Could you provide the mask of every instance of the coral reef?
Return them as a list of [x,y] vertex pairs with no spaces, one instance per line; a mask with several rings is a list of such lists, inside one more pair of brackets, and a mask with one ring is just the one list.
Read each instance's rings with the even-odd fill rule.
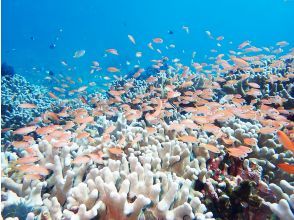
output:
[[[293,164],[293,117],[293,54],[282,57],[258,57],[249,64],[232,57],[235,64],[228,68],[220,56],[216,59],[218,74],[214,76],[197,72],[202,68],[201,64],[194,64],[196,75],[189,67],[178,64],[167,66],[167,57],[157,61],[154,75],[137,79],[133,77],[114,82],[105,96],[97,94],[92,94],[85,98],[88,104],[81,104],[76,99],[60,102],[59,107],[46,112],[32,125],[23,125],[28,122],[17,122],[23,127],[10,132],[13,149],[2,147],[1,158],[2,164],[2,217],[54,219],[168,219],[267,219],[276,216],[283,220],[293,219],[293,203],[294,199],[293,176],[291,169],[281,169],[280,164]],[[11,97],[13,89],[20,95],[23,86],[31,88],[26,83],[18,84],[22,78],[15,74],[13,88],[8,87],[7,80],[4,76],[4,101]],[[47,91],[41,89],[30,98],[15,101],[13,109],[23,101],[41,106],[47,100],[44,95]],[[15,123],[13,117],[20,109],[7,111],[4,122]],[[17,210],[24,208],[23,215],[7,213],[10,208]],[[276,131],[283,132],[288,139],[281,142]],[[41,108],[48,109],[49,101]],[[37,117],[37,113],[26,117]],[[40,96],[35,104],[36,94]],[[3,138],[7,141],[8,135]]]
[[[2,74],[1,83],[2,90],[1,97],[1,125],[2,129],[7,128],[15,129],[19,127],[23,126],[32,121],[48,109],[53,107],[51,105],[57,104],[47,95],[48,91],[45,87],[33,85],[28,82],[24,77],[17,74],[10,75]],[[23,103],[37,104],[37,108],[21,108],[19,105]]]

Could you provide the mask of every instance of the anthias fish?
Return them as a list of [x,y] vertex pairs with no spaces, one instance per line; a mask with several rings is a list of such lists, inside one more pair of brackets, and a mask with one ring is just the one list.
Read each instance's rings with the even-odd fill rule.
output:
[[[279,41],[272,47],[261,47],[248,40],[230,44],[229,36],[215,31],[200,31],[204,39],[212,44],[203,55],[194,48],[180,48],[181,44],[176,42],[177,34],[189,39],[195,35],[193,26],[180,24],[179,31],[170,31],[161,37],[143,39],[133,32],[136,39],[129,33],[122,38],[128,48],[124,52],[122,47],[111,44],[118,49],[103,47],[102,56],[93,55],[90,60],[85,60],[90,54],[81,59],[86,50],[77,50],[72,57],[64,57],[68,62],[57,60],[62,71],[56,71],[48,77],[48,70],[42,80],[48,84],[43,96],[33,99],[27,95],[10,94],[12,105],[3,105],[8,111],[3,119],[9,118],[12,122],[3,126],[3,165],[2,176],[5,182],[2,190],[4,200],[9,191],[16,191],[17,198],[25,198],[33,205],[32,196],[37,198],[38,205],[52,215],[46,218],[42,211],[40,219],[97,219],[97,206],[103,201],[103,209],[99,210],[99,216],[106,219],[138,219],[139,213],[148,213],[152,219],[183,219],[182,212],[188,217],[196,218],[195,211],[201,217],[226,219],[251,218],[257,213],[261,216],[264,212],[269,211],[291,196],[291,183],[294,172],[293,155],[294,151],[293,110],[293,83],[294,77],[293,50],[288,50],[289,41]],[[10,119],[10,106],[19,117]],[[285,205],[281,211],[291,214],[292,210]],[[272,213],[261,219],[276,218]],[[227,46],[237,48],[225,52]],[[86,71],[79,71],[82,65],[87,67]],[[31,120],[21,121],[29,114]],[[131,209],[125,210],[131,203],[135,204]],[[265,208],[268,203],[276,205]],[[47,105],[38,102],[44,99]]]

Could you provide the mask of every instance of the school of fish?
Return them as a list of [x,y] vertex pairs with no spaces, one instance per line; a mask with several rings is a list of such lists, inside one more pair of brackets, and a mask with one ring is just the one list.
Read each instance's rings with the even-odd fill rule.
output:
[[[226,163],[225,157],[237,164],[253,155],[257,158],[256,146],[260,146],[270,138],[280,147],[274,150],[276,154],[289,155],[279,158],[278,162],[270,161],[275,166],[274,170],[276,177],[268,177],[268,183],[277,181],[278,176],[282,176],[293,182],[294,166],[294,129],[293,113],[294,51],[290,49],[286,54],[279,55],[289,44],[285,41],[278,42],[274,47],[255,47],[249,40],[238,45],[238,50],[223,54],[217,54],[210,58],[210,63],[195,62],[194,52],[190,66],[181,63],[180,59],[165,56],[157,60],[151,60],[152,66],[158,72],[148,77],[143,83],[137,79],[145,71],[144,67],[140,67],[131,78],[121,77],[123,70],[118,67],[112,66],[102,69],[97,61],[93,61],[90,74],[95,74],[104,71],[110,74],[118,74],[115,81],[108,87],[103,96],[100,92],[91,94],[87,92],[90,87],[95,89],[96,83],[83,84],[80,79],[81,86],[73,89],[69,86],[76,84],[70,77],[59,79],[60,87],[55,87],[47,95],[60,104],[60,111],[54,111],[48,110],[26,126],[13,130],[9,147],[17,156],[16,160],[9,161],[9,172],[2,171],[2,177],[8,177],[19,183],[25,180],[43,182],[47,181],[55,170],[56,162],[56,157],[44,159],[39,147],[44,141],[52,146],[51,150],[61,157],[68,150],[69,154],[67,169],[64,173],[79,167],[89,168],[98,167],[102,163],[107,164],[108,159],[120,160],[124,157],[129,158],[132,152],[136,152],[138,158],[148,151],[146,140],[153,140],[149,136],[156,137],[162,134],[177,142],[208,153],[210,159],[206,163],[207,167],[214,167],[217,161]],[[256,124],[258,129],[251,131],[240,139],[228,134],[222,127],[235,122]],[[78,95],[75,101],[83,103],[86,107],[75,109],[66,105],[62,97],[65,93]],[[166,43],[164,39],[156,36],[145,46],[160,53],[164,53],[155,46]],[[226,39],[222,36],[214,37],[210,31],[206,31],[207,36],[220,47]],[[39,108],[37,102],[33,103],[21,103],[18,107],[29,111]],[[133,131],[124,130],[118,119],[119,114],[125,121],[126,125],[133,127]],[[77,50],[73,57],[77,59],[87,55],[85,50]],[[120,56],[119,52],[114,48],[105,50],[108,55]],[[87,145],[91,146],[92,151],[80,151],[76,145]],[[130,33],[127,37],[134,46],[140,44]],[[233,179],[224,169],[218,167],[220,173]],[[107,121],[108,127],[101,126],[101,118]],[[191,30],[186,26],[182,26],[183,31],[189,34]],[[197,157],[194,150],[190,156],[190,161]],[[138,51],[135,56],[139,58],[145,54]],[[209,139],[203,142],[202,133]],[[4,135],[10,128],[2,128]],[[129,132],[133,132],[134,138],[130,138]],[[256,137],[251,137],[252,131]],[[48,160],[52,165],[48,165]]]

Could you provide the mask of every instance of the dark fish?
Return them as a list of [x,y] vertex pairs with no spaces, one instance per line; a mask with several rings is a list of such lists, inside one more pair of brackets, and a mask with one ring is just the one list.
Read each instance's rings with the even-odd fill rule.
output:
[[175,33],[171,30],[169,30],[168,33],[169,34],[171,35]]
[[54,49],[56,46],[56,44],[54,43],[50,44],[49,47],[50,49]]
[[82,96],[80,96],[81,101],[85,104],[88,104],[87,100]]
[[174,109],[175,110],[177,111],[177,107],[172,103],[168,101],[168,102]]
[[54,72],[50,70],[48,74],[51,76],[55,75],[54,74]]

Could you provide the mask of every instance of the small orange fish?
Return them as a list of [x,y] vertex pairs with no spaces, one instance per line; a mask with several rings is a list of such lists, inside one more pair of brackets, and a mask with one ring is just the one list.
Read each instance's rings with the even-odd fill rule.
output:
[[234,142],[234,140],[232,139],[223,137],[222,140],[226,145],[232,145]]
[[248,41],[245,41],[238,46],[238,49],[242,49],[247,46],[250,45],[250,41],[246,40]]
[[285,163],[280,163],[282,164],[278,164],[277,166],[284,171],[290,174],[294,174],[294,165],[292,165]]
[[118,142],[118,146],[123,146],[125,144],[126,140],[125,136],[123,135],[122,135]]
[[20,128],[14,131],[13,134],[25,135],[31,132],[33,132],[38,128],[35,126],[28,126],[30,127],[26,127]]
[[99,151],[97,152],[93,152],[87,155],[88,156],[94,161],[94,162],[103,160],[102,156],[103,158],[103,152]]
[[150,83],[155,82],[159,79],[158,78],[153,76],[150,76],[146,81]]
[[194,84],[193,83],[192,81],[187,81],[183,83],[180,87],[185,88],[190,87]]
[[121,71],[117,68],[115,67],[108,67],[107,70],[108,72],[112,72],[112,73]]
[[264,134],[270,134],[276,132],[276,129],[272,127],[262,127],[264,128],[260,128],[259,133]]
[[290,44],[286,41],[280,41],[276,43],[276,45],[282,47],[287,46]]
[[39,158],[34,156],[26,156],[28,157],[23,157],[16,160],[16,163],[19,164],[24,164],[33,163],[39,160]]
[[220,153],[220,151],[216,146],[209,144],[202,144],[204,143],[200,144],[200,147],[203,147],[210,151],[214,153]]
[[79,50],[75,52],[73,58],[79,58],[83,56],[84,56],[86,51],[84,50]]
[[105,133],[109,134],[113,132],[116,128],[116,126],[112,125],[108,127],[105,131]]
[[4,133],[10,130],[13,130],[10,128],[3,128],[2,130],[1,128],[1,133]]
[[117,50],[115,49],[108,49],[105,51],[114,55],[119,55]]
[[59,118],[57,114],[56,113],[47,111],[48,112],[45,112],[42,116],[43,119],[45,123],[47,123],[51,121],[49,120],[58,121],[59,119]]
[[89,156],[85,155],[86,156],[78,156],[71,162],[74,164],[84,164],[88,163],[91,159]]
[[61,126],[55,125],[48,125],[50,126],[41,127],[36,130],[36,133],[40,135],[44,135],[52,132],[60,128],[61,128]]
[[103,141],[106,142],[110,141],[111,139],[110,138],[110,134],[104,133],[103,136]]
[[26,150],[24,151],[26,151],[32,156],[37,156],[35,150],[33,148],[29,147],[28,147],[24,149]]
[[251,153],[252,151],[252,149],[248,147],[244,146],[238,146],[240,147],[235,147],[227,148],[228,152],[230,156],[239,157],[246,157],[248,153]]
[[167,94],[167,98],[170,99],[175,98],[180,96],[182,94],[179,92],[173,91],[169,91]]
[[163,39],[161,38],[154,38],[153,41],[155,43],[163,43]]
[[247,83],[250,87],[258,89],[261,87],[256,83],[250,82]]
[[257,143],[256,139],[252,138],[244,138],[244,140],[243,140],[246,145],[253,146],[257,145]]
[[156,132],[156,128],[154,127],[146,127],[147,132],[148,134],[152,134]]
[[116,90],[110,90],[109,93],[114,96],[119,96],[125,93],[127,91],[123,90],[118,90],[120,91]]
[[154,113],[153,114],[147,113],[145,116],[146,120],[151,121],[155,120],[159,115],[160,115],[163,104],[161,100],[162,99],[157,99],[157,105],[158,105]]
[[129,40],[134,44],[136,44],[134,37],[132,35],[128,35]]
[[71,121],[67,121],[63,128],[65,129],[63,130],[68,130],[75,126],[74,122]]
[[86,132],[82,132],[78,134],[76,138],[79,139],[86,138],[90,136],[90,134]]
[[30,136],[23,136],[23,141],[29,142],[30,143],[34,142],[34,138]]
[[220,41],[224,40],[224,36],[220,36],[215,39],[219,41]]
[[19,104],[20,109],[21,108],[28,109],[32,109],[37,108],[37,105],[29,103],[21,103],[23,104]]
[[141,118],[142,114],[142,112],[138,110],[134,110],[136,111],[131,111],[130,113],[126,114],[126,119],[129,121],[137,120],[137,119]]
[[247,95],[254,96],[254,97],[261,96],[262,95],[261,91],[257,89],[251,88],[250,90],[246,92]]
[[64,93],[65,91],[65,89],[57,87],[53,87],[53,89],[59,92]]
[[43,176],[49,175],[49,170],[46,168],[41,166],[33,165],[23,165],[19,167],[20,170],[25,173],[34,174],[44,175]]
[[140,68],[133,76],[133,78],[138,78],[144,71],[144,69]]
[[86,128],[87,124],[88,123],[84,123],[80,125],[79,125],[76,130],[76,132],[81,132]]
[[79,124],[90,123],[94,121],[94,117],[90,116],[86,117],[76,117],[74,121]]
[[214,133],[220,133],[221,131],[221,129],[217,126],[213,124],[205,124],[202,126],[202,130],[207,132]]
[[244,60],[240,58],[235,57],[231,57],[231,59],[234,63],[235,65],[241,68],[245,67],[249,67],[250,66],[249,63]]
[[173,123],[169,125],[168,130],[174,130],[180,132],[178,131],[182,131],[186,128],[181,124]]
[[13,141],[12,144],[15,148],[26,148],[30,146],[30,144],[28,142],[24,141]]
[[64,108],[61,112],[57,114],[59,117],[69,117],[69,115],[67,111],[67,108]]
[[117,156],[121,155],[123,152],[123,150],[121,148],[113,147],[108,149],[109,153],[110,153]]
[[50,92],[48,93],[51,98],[55,99],[59,99],[54,93]]
[[23,179],[30,180],[38,180],[42,179],[42,176],[39,174],[27,174],[23,176],[25,178]]
[[90,82],[89,85],[92,86],[96,86],[96,83],[94,82]]
[[294,152],[294,144],[290,139],[284,132],[279,130],[278,132],[277,130],[277,135],[280,143],[288,150],[292,150],[290,151]]
[[80,87],[77,91],[77,92],[81,92],[85,91],[88,87],[87,86],[84,86]]
[[181,142],[186,142],[193,143],[197,141],[197,138],[193,136],[188,135],[184,135],[179,137],[178,136],[178,140],[183,141]]
[[64,146],[69,146],[70,144],[70,142],[64,140],[60,141],[62,140],[59,141],[54,143],[51,143],[53,147],[57,148],[66,147]]

